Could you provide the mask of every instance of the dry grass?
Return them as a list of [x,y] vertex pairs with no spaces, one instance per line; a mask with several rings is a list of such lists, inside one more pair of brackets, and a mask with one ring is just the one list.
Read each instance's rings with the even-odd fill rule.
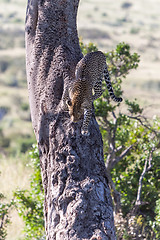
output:
[[17,159],[16,159],[1,157],[0,162],[0,173],[1,171],[0,180],[1,184],[0,185],[0,192],[1,192],[9,199],[11,199],[12,195],[12,191],[19,187],[20,188],[28,188],[29,184],[29,177],[30,169],[24,165],[23,159],[20,159],[18,156]]
[[7,57],[5,56],[14,57],[22,57],[20,56],[25,57],[25,49],[23,48],[15,48],[13,49],[6,49],[0,50],[0,57]]
[[[6,200],[8,201],[12,199],[13,195],[13,190],[14,192],[17,188],[20,189],[28,189],[29,187],[29,183],[30,169],[26,167],[24,163],[23,164],[23,159],[14,159],[2,157],[0,159],[0,173],[1,171],[0,180],[0,192],[4,194],[6,196]],[[21,235],[22,237],[23,222],[21,218],[20,218],[15,210],[13,210],[10,215],[11,215],[11,219],[12,223],[8,228],[8,234],[6,240],[18,240]]]
[[7,230],[8,234],[7,235],[6,240],[17,240],[21,238],[24,239],[23,236],[23,232],[24,224],[22,220],[17,213],[16,209],[15,211],[14,209],[11,213],[11,218],[12,224],[9,225]]

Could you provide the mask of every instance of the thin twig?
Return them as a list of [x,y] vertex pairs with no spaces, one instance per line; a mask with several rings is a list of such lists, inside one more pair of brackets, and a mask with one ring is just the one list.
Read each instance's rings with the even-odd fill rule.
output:
[[[158,137],[158,134],[156,130],[152,128],[152,127],[145,117],[140,115],[133,117],[135,116],[131,116],[127,115],[128,118],[134,119],[140,122],[140,124],[146,128],[147,129],[151,131],[155,134],[156,137]],[[143,121],[144,119],[144,123]]]
[[[146,158],[143,170],[141,175],[139,179],[138,191],[137,192],[137,197],[136,201],[135,206],[139,206],[141,205],[141,201],[140,197],[141,199],[142,184],[144,176],[146,173],[147,172],[152,168],[152,164],[151,164],[153,157],[153,152],[155,151],[155,147],[153,147],[150,153],[148,158]],[[148,168],[147,166],[148,164]]]
[[124,150],[120,155],[121,156],[116,156],[112,162],[111,162],[110,166],[107,167],[110,169],[111,169],[120,161],[127,155],[131,148],[132,149],[134,145],[133,143],[132,145],[131,145]]

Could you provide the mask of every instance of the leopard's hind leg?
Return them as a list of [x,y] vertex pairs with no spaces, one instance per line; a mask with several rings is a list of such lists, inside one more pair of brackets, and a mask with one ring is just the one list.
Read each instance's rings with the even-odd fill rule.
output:
[[103,93],[102,88],[102,79],[98,79],[98,81],[96,81],[96,82],[93,88],[94,88],[94,95],[92,97],[93,101],[100,97],[102,94]]

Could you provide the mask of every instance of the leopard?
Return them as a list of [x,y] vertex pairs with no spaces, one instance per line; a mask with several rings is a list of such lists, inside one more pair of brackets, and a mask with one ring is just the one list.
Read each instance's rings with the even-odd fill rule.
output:
[[102,86],[103,77],[106,83],[109,94],[112,100],[116,102],[122,102],[123,99],[120,97],[116,97],[112,87],[108,69],[106,62],[106,58],[104,54],[101,51],[91,52],[85,55],[77,64],[75,70],[75,79],[66,91],[64,100],[68,108],[69,114],[72,122],[78,122],[83,117],[83,122],[81,130],[81,134],[85,136],[89,136],[90,134],[88,129],[89,125],[92,115],[92,109],[93,101],[100,97],[103,93]]

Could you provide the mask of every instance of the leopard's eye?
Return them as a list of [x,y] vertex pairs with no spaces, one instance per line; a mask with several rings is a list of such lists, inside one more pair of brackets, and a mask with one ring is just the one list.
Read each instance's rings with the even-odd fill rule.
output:
[[72,104],[71,100],[68,100],[67,103],[69,106],[72,106]]

